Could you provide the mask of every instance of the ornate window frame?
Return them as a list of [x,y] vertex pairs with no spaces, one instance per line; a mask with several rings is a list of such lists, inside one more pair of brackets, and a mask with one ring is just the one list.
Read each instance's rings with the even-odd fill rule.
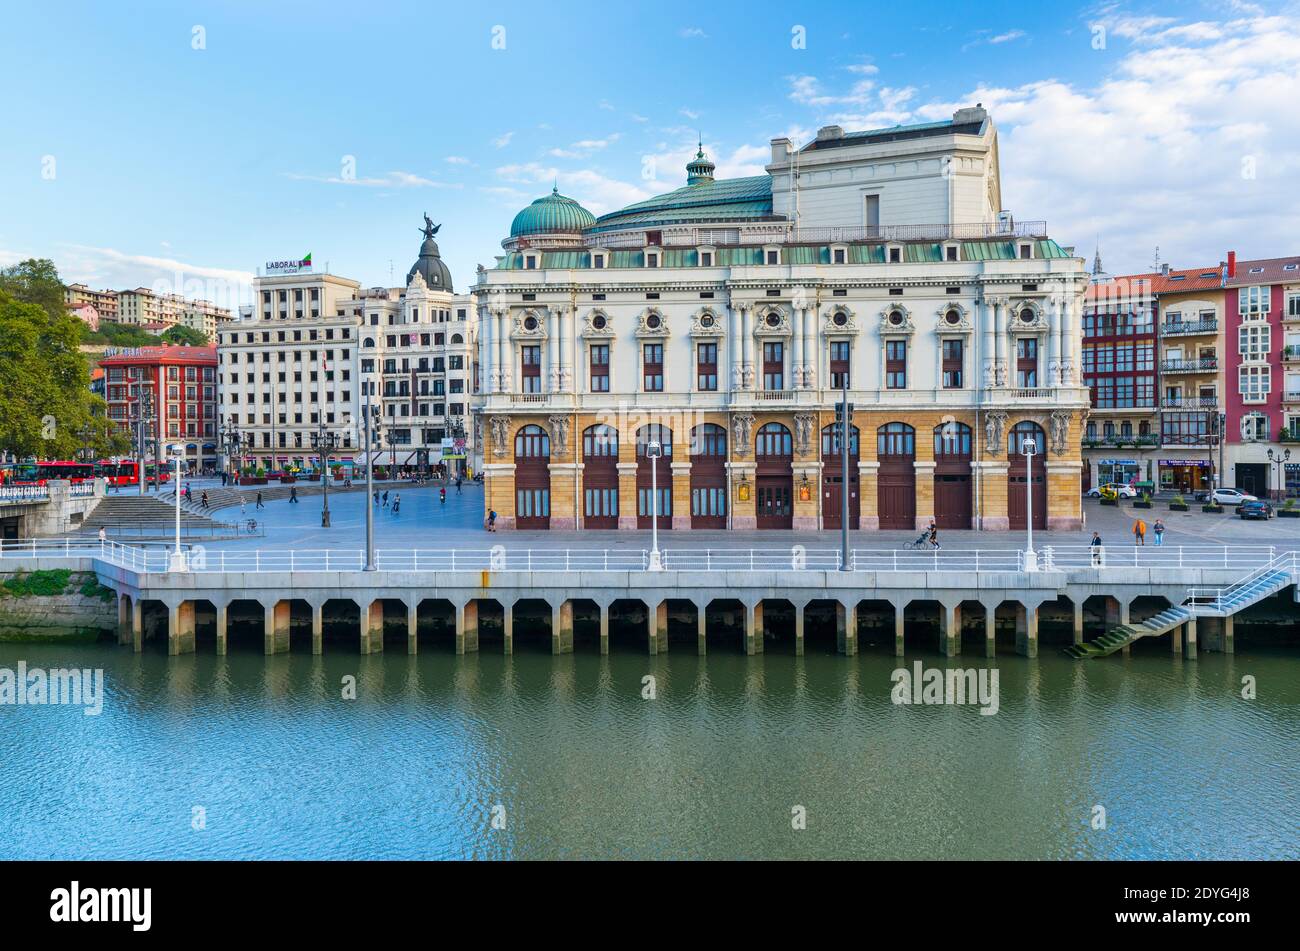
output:
[[[601,308],[593,308],[583,316],[583,326],[578,335],[583,339],[596,338],[611,338],[615,336],[615,332],[612,326],[613,319],[609,313]],[[598,315],[604,318],[606,323],[604,328],[598,328],[594,326],[594,320]]]
[[[638,324],[634,336],[639,339],[652,338],[667,338],[671,336],[671,332],[668,322],[668,318],[662,309],[655,307],[648,307],[637,316]],[[659,317],[659,327],[649,327],[647,322],[652,315]]]
[[[717,307],[706,306],[701,308],[691,315],[691,327],[687,334],[692,337],[715,338],[725,337],[725,320]],[[705,327],[701,321],[707,315],[713,319],[712,326]]]
[[[528,308],[515,312],[511,318],[511,332],[508,339],[515,340],[526,340],[531,341],[548,339],[547,326],[547,313],[546,309]],[[536,318],[537,327],[531,330],[525,327],[525,323],[528,317]]]
[[[786,305],[774,303],[759,302],[751,305],[755,315],[754,319],[753,334],[754,338],[769,337],[789,338],[793,336],[793,328],[789,309]],[[773,314],[779,315],[776,326],[769,325],[768,317]]]
[[[879,313],[879,332],[881,337],[909,337],[914,334],[916,329],[912,314],[909,308],[901,302],[888,302]],[[890,322],[889,316],[896,311],[902,314],[903,318],[902,322],[896,325]]]
[[[936,333],[941,336],[971,335],[974,331],[974,323],[970,312],[962,303],[955,301],[947,301],[936,310]],[[948,322],[946,318],[951,311],[956,311],[959,315],[959,321],[954,324]]]
[[[827,305],[822,314],[822,333],[824,337],[846,336],[857,337],[861,332],[861,328],[856,312],[845,303]],[[845,324],[841,326],[834,323],[834,315],[842,312],[848,317]]]

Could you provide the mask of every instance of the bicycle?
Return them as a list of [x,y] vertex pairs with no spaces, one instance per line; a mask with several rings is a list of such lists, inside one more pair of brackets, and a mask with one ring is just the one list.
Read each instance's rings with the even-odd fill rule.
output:
[[258,524],[256,519],[248,519],[245,526],[248,533],[252,534],[256,532]]
[[911,551],[928,550],[933,547],[930,542],[928,533],[917,539],[903,544],[903,549]]

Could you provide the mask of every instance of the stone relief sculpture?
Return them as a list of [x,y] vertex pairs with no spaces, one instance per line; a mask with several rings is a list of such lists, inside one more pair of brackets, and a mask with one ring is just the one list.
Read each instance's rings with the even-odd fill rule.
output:
[[510,431],[510,416],[492,416],[490,422],[494,454],[498,456],[505,456],[508,450]]
[[991,454],[1000,454],[1002,450],[1002,439],[1008,414],[1001,412],[991,412],[986,415],[985,432],[985,447],[987,452]]
[[755,417],[751,414],[740,413],[732,416],[732,443],[734,454],[742,459],[748,455]]
[[1055,455],[1060,456],[1066,455],[1069,449],[1070,413],[1065,411],[1054,411],[1051,415],[1051,428],[1052,450]]
[[569,417],[562,415],[550,415],[548,421],[553,447],[555,454],[561,457],[567,455],[567,444],[570,422]]
[[815,418],[812,414],[801,414],[794,415],[795,431],[795,440],[797,452],[801,455],[805,455],[810,451],[812,444],[812,436]]

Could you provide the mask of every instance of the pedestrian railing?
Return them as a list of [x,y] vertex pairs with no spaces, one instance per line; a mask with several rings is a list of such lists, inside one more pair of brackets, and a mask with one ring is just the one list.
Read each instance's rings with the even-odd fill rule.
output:
[[47,487],[43,485],[25,485],[23,486],[6,486],[0,487],[0,503],[22,503],[36,501],[45,501],[49,499],[49,492]]
[[[1194,546],[1122,547],[1045,546],[1031,559],[1018,549],[939,550],[851,549],[846,570],[853,572],[922,572],[977,573],[1095,569],[1216,569],[1248,572],[1266,567],[1288,553],[1271,547]],[[382,571],[427,573],[469,571],[530,572],[650,572],[651,553],[643,549],[510,549],[503,546],[490,549],[380,549],[375,552],[374,567]],[[759,549],[671,548],[660,551],[663,570],[690,573],[741,571],[830,571],[844,568],[839,549],[810,549],[799,545]],[[182,543],[190,571],[218,573],[330,571],[360,571],[366,567],[363,549],[279,550],[222,550]],[[138,571],[167,571],[170,545],[126,544],[84,536],[0,541],[0,560],[92,558]]]

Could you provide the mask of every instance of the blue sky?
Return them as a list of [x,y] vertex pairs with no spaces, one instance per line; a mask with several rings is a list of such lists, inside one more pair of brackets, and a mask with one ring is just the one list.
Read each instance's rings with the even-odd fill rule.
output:
[[597,214],[681,185],[698,129],[721,175],[761,174],[770,138],[785,134],[803,142],[830,121],[854,130],[948,117],[956,105],[983,101],[1000,127],[1004,203],[1020,217],[1047,219],[1053,236],[1090,257],[1098,235],[1108,270],[1145,269],[1156,254],[1178,267],[1214,263],[1231,247],[1245,257],[1293,254],[1300,130],[1294,104],[1300,100],[1300,16],[1291,3],[1036,4],[718,3],[678,4],[219,3],[192,4],[31,4],[7,12],[0,56],[7,120],[0,135],[0,265],[30,255],[54,257],[66,279],[102,286],[175,286],[204,297],[240,292],[260,263],[312,252],[317,264],[370,285],[401,281],[418,248],[422,212],[444,225],[438,239],[460,291],[472,281],[475,263],[489,264],[516,211],[550,189],[552,180]]

